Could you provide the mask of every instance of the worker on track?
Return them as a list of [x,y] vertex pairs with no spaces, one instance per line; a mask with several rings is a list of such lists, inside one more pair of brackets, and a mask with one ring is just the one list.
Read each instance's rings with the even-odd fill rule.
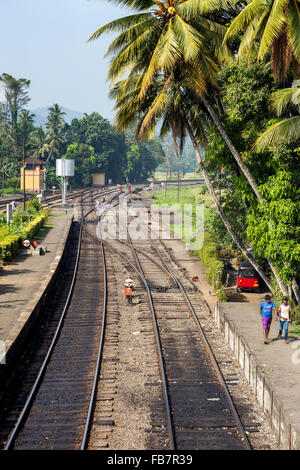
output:
[[131,278],[127,278],[124,283],[124,288],[125,286],[124,292],[126,299],[127,297],[128,304],[132,305],[132,297],[134,288],[133,286],[133,282]]

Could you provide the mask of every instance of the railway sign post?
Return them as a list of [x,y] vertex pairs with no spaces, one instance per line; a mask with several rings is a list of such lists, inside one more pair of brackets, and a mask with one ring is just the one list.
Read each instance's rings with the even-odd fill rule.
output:
[[13,220],[13,207],[11,203],[9,204],[7,204],[7,224],[11,223]]
[[68,177],[70,177],[74,176],[74,160],[64,159],[57,159],[56,162],[56,176],[62,178],[62,203],[66,205],[67,187],[67,181]]

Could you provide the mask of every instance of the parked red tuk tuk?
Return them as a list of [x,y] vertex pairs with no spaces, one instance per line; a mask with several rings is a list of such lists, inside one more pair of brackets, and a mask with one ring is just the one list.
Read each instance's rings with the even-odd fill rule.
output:
[[236,289],[238,292],[242,292],[242,290],[250,290],[258,292],[260,287],[259,276],[255,269],[254,269],[250,263],[242,262],[239,266],[238,271],[238,275]]

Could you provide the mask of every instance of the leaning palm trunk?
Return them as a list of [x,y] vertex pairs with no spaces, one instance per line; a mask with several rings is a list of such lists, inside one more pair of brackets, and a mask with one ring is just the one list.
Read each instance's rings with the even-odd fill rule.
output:
[[204,94],[201,99],[211,117],[213,121],[217,127],[227,146],[237,163],[241,170],[244,174],[261,204],[263,203],[263,197],[260,192],[257,184],[254,178],[249,170],[243,161],[241,157],[224,128],[215,111],[212,106],[207,99]]
[[269,259],[267,259],[267,260],[272,271],[279,287],[283,295],[286,296],[288,295],[288,289],[286,285],[284,284],[279,275],[277,269]]
[[[239,154],[231,140],[227,134],[221,122],[218,117],[213,108],[205,96],[203,95],[201,98],[205,106],[223,138],[241,170],[244,174],[256,195],[261,205],[264,203],[264,199],[260,192],[257,184],[254,178],[249,170],[242,160]],[[281,279],[275,266],[268,260],[271,269],[273,273],[281,291],[283,295],[287,295],[287,288]]]
[[298,304],[300,305],[300,290],[296,281],[296,279],[293,279],[292,284],[292,289]]
[[185,119],[185,125],[192,142],[196,155],[197,160],[208,188],[218,212],[223,222],[226,227],[232,238],[243,254],[246,258],[256,270],[259,274],[271,292],[272,290],[272,286],[269,280],[256,261],[252,257],[247,250],[237,235],[234,231],[230,223],[225,214],[218,198],[217,197],[203,163],[201,157],[197,142],[190,126],[186,118]]

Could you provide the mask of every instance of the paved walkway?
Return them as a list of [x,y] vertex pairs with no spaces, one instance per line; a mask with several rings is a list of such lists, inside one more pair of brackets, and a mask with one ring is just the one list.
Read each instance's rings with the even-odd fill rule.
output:
[[34,297],[42,293],[42,281],[49,272],[50,266],[56,258],[59,245],[63,239],[66,227],[70,222],[70,215],[65,215],[60,208],[55,208],[43,229],[42,228],[34,239],[40,244],[46,245],[48,251],[46,255],[42,256],[16,256],[12,260],[5,263],[4,267],[0,271],[0,340],[6,341],[10,332],[14,327],[20,315]]
[[[294,440],[297,440],[296,449],[300,444],[300,337],[290,333],[288,338],[289,344],[285,344],[284,340],[277,340],[279,326],[279,322],[273,319],[270,331],[269,338],[271,341],[268,345],[264,345],[263,338],[261,317],[259,313],[259,304],[247,303],[229,303],[219,303],[219,309],[221,317],[225,315],[236,332],[235,340],[232,334],[225,334],[229,343],[235,343],[234,349],[237,350],[237,334],[249,348],[249,354],[255,357],[255,364],[259,367],[269,384],[272,393],[280,403],[281,413],[279,421],[285,418],[292,427],[297,435],[294,436]],[[267,414],[272,413],[272,405],[269,404],[269,397],[260,394],[263,404],[267,409]],[[246,352],[241,354],[239,350],[239,362],[243,362],[248,376],[249,368],[245,362]],[[288,437],[283,429],[281,431],[281,441],[288,440]],[[223,331],[226,325],[221,321]],[[288,448],[286,442],[284,442],[286,448]],[[273,415],[275,409],[273,405]]]

